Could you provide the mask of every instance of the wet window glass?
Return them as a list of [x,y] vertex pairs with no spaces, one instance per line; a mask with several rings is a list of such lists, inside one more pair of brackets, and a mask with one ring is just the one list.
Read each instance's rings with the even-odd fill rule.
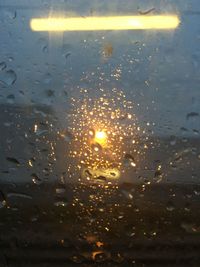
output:
[[200,61],[200,8],[198,0],[182,1],[161,0],[157,1],[81,0],[40,0],[36,1],[20,0],[0,1],[0,266],[77,266],[186,266],[199,266],[200,262]]

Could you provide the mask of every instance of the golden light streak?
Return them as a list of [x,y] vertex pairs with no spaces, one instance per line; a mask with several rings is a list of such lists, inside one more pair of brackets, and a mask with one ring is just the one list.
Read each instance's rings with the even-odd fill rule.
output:
[[54,31],[58,32],[69,31],[90,31],[113,30],[154,30],[152,29],[161,30],[166,30],[173,29],[177,28],[180,23],[179,17],[176,15],[149,15],[145,16],[137,15],[135,16],[122,16],[88,17],[81,17],[61,18],[57,17],[47,18],[33,18],[30,22],[30,26],[33,31]]

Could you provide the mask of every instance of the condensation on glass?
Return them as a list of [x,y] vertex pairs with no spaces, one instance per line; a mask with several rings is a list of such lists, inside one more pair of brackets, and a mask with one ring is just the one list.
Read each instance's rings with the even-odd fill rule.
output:
[[[199,86],[200,68],[200,30],[199,23],[200,9],[198,0],[184,1],[134,1],[104,0],[32,1],[20,0],[0,1],[0,205],[0,263],[5,267],[10,262],[46,262],[50,263],[64,261],[70,264],[94,263],[127,264],[137,264],[161,262],[176,263],[198,264],[200,260],[198,253],[200,245],[200,94]],[[44,249],[47,253],[41,253]]]

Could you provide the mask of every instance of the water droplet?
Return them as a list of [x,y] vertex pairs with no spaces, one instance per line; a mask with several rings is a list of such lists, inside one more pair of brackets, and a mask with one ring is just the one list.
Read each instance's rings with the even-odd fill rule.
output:
[[82,173],[82,178],[84,178],[88,180],[92,179],[93,177],[93,176],[92,172],[88,169],[84,169]]
[[124,260],[123,256],[118,252],[119,253],[116,253],[112,254],[112,259],[114,262],[119,263],[119,264],[123,262]]
[[188,222],[183,222],[182,221],[181,226],[187,233],[200,233],[200,227],[197,227],[194,223]]
[[7,127],[11,127],[9,126],[13,125],[13,122],[4,122],[4,126]]
[[50,83],[52,79],[52,77],[50,73],[46,73],[44,76],[43,81],[45,84],[50,84]]
[[183,138],[181,139],[183,143],[187,143],[188,142],[188,138]]
[[199,55],[197,54],[193,54],[191,58],[192,58],[192,62],[195,69],[198,69],[199,68],[200,58],[199,60]]
[[184,133],[188,132],[188,129],[184,127],[181,127],[180,130],[182,134],[186,134]]
[[47,45],[42,48],[43,53],[48,53],[48,45]]
[[67,202],[62,200],[61,201],[57,201],[53,204],[57,207],[66,207],[67,206]]
[[37,43],[42,51],[42,52],[47,53],[48,51],[48,41],[44,38],[40,38]]
[[30,158],[32,159],[28,160],[28,165],[31,167],[33,167],[34,161],[35,163],[35,158]]
[[185,204],[185,208],[184,206],[185,211],[190,212],[190,206],[191,206],[189,202],[188,202],[186,203]]
[[44,130],[37,127],[39,126],[36,124],[34,126],[34,134],[35,132],[37,136],[41,136],[48,133],[48,130]]
[[124,158],[124,162],[125,166],[137,167],[136,166],[135,160],[133,156],[129,154],[126,154]]
[[95,135],[95,131],[92,129],[90,129],[89,132],[88,132],[90,137],[93,138]]
[[36,134],[37,136],[41,136],[48,133],[48,130],[39,130],[41,129],[37,130]]
[[174,161],[177,163],[181,162],[182,160],[182,159],[181,155],[175,155]]
[[49,89],[45,91],[47,92],[46,93],[48,97],[53,97],[55,92],[53,91],[55,90]]
[[200,191],[195,190],[194,193],[196,196],[200,196]]
[[14,59],[11,55],[8,59],[9,63],[10,62],[14,61]]
[[5,12],[5,15],[8,19],[13,20],[16,18],[17,14],[18,13],[14,10],[10,9],[7,9],[3,12]]
[[98,176],[95,178],[102,181],[106,181],[106,177],[102,175]]
[[6,67],[6,63],[4,62],[0,62],[0,71],[4,70]]
[[18,165],[19,167],[20,163],[16,158],[10,157],[5,158],[10,162]]
[[95,152],[100,152],[102,149],[101,145],[97,143],[93,144],[92,145],[92,150]]
[[7,96],[7,103],[12,104],[13,104],[15,100],[15,96],[12,94],[11,94]]
[[35,114],[38,114],[44,117],[48,116],[47,115],[47,114],[40,110],[36,108],[33,109],[33,110]]
[[68,92],[65,88],[65,90],[63,90],[64,95],[67,96],[68,96]]
[[34,184],[39,185],[42,183],[42,179],[41,179],[34,173],[31,174],[32,181]]
[[154,178],[161,178],[162,177],[162,173],[161,170],[156,170],[154,176]]
[[199,135],[199,131],[197,129],[193,129],[193,133],[196,135]]
[[96,244],[97,247],[99,248],[104,246],[104,243],[100,241],[97,241]]
[[96,262],[102,262],[108,259],[110,255],[108,255],[110,254],[103,251],[94,251],[96,252],[92,252],[92,259]]
[[171,200],[167,202],[166,209],[169,211],[173,211],[175,208],[174,204]]
[[195,112],[191,112],[187,114],[186,117],[187,120],[193,119],[197,119],[195,118],[199,117],[199,113]]
[[64,187],[58,187],[60,188],[56,188],[56,194],[60,195],[65,194],[66,191]]
[[130,200],[134,199],[133,198],[133,196],[129,191],[123,190],[121,191],[126,198]]
[[112,172],[111,170],[110,175],[112,177],[116,177],[117,175],[117,173],[116,172]]
[[63,52],[66,53],[67,51],[71,50],[72,46],[70,44],[66,43],[64,43],[62,47]]
[[0,191],[0,209],[6,206],[6,201],[3,193]]
[[39,217],[38,215],[33,215],[35,216],[32,216],[30,220],[32,221],[30,222],[37,222]]
[[66,130],[62,132],[61,131],[60,135],[63,139],[64,138],[65,141],[67,142],[71,142],[73,138],[73,137],[72,133],[67,130]]
[[17,198],[30,199],[31,201],[32,197],[31,196],[26,194],[21,193],[17,193],[11,192],[13,193],[8,193],[7,196],[8,199],[15,198],[16,199]]
[[173,146],[176,144],[176,137],[175,136],[171,136],[170,139],[170,145]]
[[79,264],[83,262],[84,258],[80,255],[75,255],[71,257],[71,260],[75,263]]
[[151,183],[149,179],[145,178],[144,179],[144,184],[146,185],[150,185]]
[[68,54],[67,52],[64,56],[67,63],[69,57],[71,54],[69,51]]
[[113,45],[109,43],[108,43],[104,45],[103,48],[103,52],[102,53],[104,58],[106,58],[106,59],[112,56],[113,54]]
[[9,71],[4,71],[0,73],[0,82],[1,82],[6,85],[9,86],[13,85],[15,82],[17,78],[17,77],[16,73],[12,70],[7,70]]

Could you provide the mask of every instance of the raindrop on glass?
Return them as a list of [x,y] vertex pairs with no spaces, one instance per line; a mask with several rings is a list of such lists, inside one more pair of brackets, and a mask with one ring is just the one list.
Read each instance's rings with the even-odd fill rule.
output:
[[42,183],[42,180],[34,173],[31,174],[32,181],[34,184],[39,185]]
[[0,62],[0,71],[4,70],[6,67],[6,63],[4,62]]
[[15,96],[12,94],[11,94],[7,96],[7,103],[9,104],[13,104],[15,101]]
[[55,90],[49,89],[47,90],[46,91],[46,95],[49,97],[53,97],[55,92],[53,91]]
[[44,76],[43,81],[45,84],[50,84],[50,83],[52,79],[52,77],[50,73],[46,73]]
[[63,139],[64,138],[65,141],[67,142],[71,142],[73,138],[73,137],[72,133],[67,130],[64,130],[64,131],[60,133],[60,135]]
[[57,207],[66,207],[67,206],[67,202],[65,201],[60,200],[62,201],[57,201],[53,204]]
[[125,166],[137,167],[136,166],[135,160],[133,156],[129,154],[126,154],[124,158],[124,162]]
[[13,20],[16,18],[17,14],[18,13],[14,10],[8,9],[5,10],[5,15],[8,19]]
[[97,143],[93,144],[92,145],[92,150],[95,152],[100,152],[102,149],[101,145]]
[[0,72],[0,82],[1,82],[6,85],[9,86],[13,85],[15,82],[17,78],[17,77],[16,73],[12,70],[10,70],[6,71]]
[[7,160],[8,161],[19,166],[20,164],[20,163],[16,158],[12,157],[8,157],[6,158]]
[[4,196],[2,192],[0,190],[0,209],[6,206],[6,201]]
[[43,53],[48,53],[48,41],[44,38],[40,38],[37,43],[38,43],[38,44],[40,48]]
[[176,137],[175,136],[171,136],[170,139],[170,145],[172,146],[176,145]]
[[186,117],[187,120],[192,120],[197,118],[198,116],[199,118],[199,113],[195,112],[191,112],[187,114]]
[[96,262],[105,262],[103,261],[108,260],[109,256],[109,253],[107,253],[103,251],[94,251],[96,252],[92,252],[92,259]]
[[171,200],[169,201],[168,202],[166,206],[166,209],[169,211],[173,211],[175,208],[174,204]]
[[56,188],[56,194],[59,195],[65,194],[66,191],[64,187],[58,187],[60,188]]

